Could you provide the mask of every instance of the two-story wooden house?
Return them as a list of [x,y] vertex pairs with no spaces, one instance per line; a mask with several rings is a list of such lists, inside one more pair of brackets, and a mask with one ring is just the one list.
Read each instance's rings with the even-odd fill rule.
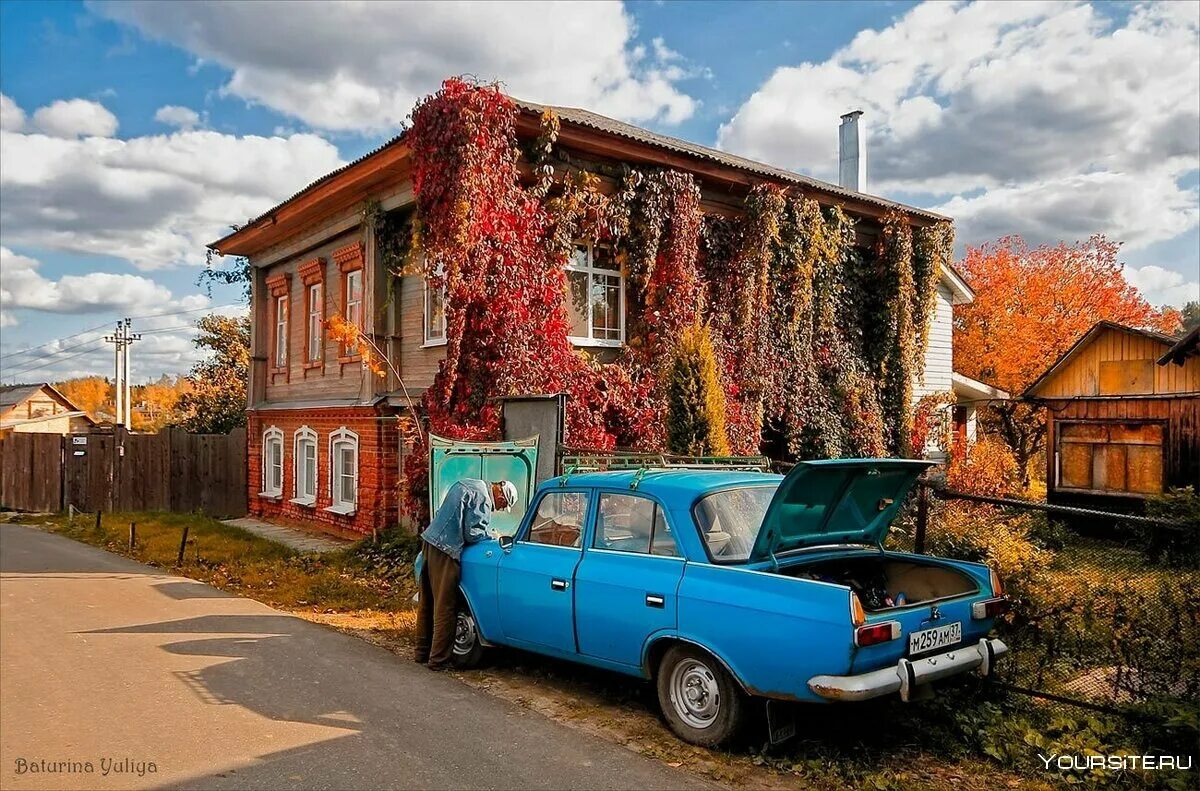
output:
[[[313,521],[366,533],[396,521],[400,444],[396,418],[407,410],[399,382],[391,372],[382,378],[366,373],[352,351],[331,340],[324,324],[334,312],[356,323],[388,357],[414,397],[431,383],[443,354],[446,332],[440,294],[426,289],[421,276],[387,273],[364,226],[364,206],[369,202],[385,211],[402,210],[413,203],[412,162],[404,134],[321,179],[210,246],[217,254],[247,257],[252,269],[252,361],[249,386],[250,508],[252,514]],[[561,123],[557,144],[571,159],[591,163],[672,168],[692,174],[702,186],[702,211],[737,215],[751,186],[767,181],[800,191],[826,205],[838,205],[855,219],[864,245],[870,244],[886,212],[899,209],[914,228],[928,226],[947,218],[881,198],[639,128],[579,109],[553,108]],[[620,268],[588,248],[572,259],[570,280],[604,304],[573,314],[572,342],[597,352],[619,348],[625,340],[625,282]],[[951,344],[952,306],[973,299],[971,289],[950,266],[942,271],[923,375],[914,395],[953,389]],[[525,142],[538,137],[543,106],[518,102],[517,134]]]

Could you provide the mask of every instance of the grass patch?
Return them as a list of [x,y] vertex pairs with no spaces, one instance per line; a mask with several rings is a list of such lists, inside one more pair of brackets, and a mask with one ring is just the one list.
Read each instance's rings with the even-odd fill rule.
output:
[[[111,551],[155,567],[173,569],[190,578],[285,609],[309,608],[327,612],[370,610],[393,612],[411,610],[414,590],[410,562],[405,568],[398,553],[392,553],[390,566],[380,561],[369,540],[335,553],[302,553],[203,515],[166,513],[104,513],[98,528],[93,514],[79,514],[72,520],[64,514],[13,519],[41,524],[61,535]],[[182,566],[176,565],[183,528],[188,527],[188,541]],[[129,548],[129,523],[136,523],[136,545]]]

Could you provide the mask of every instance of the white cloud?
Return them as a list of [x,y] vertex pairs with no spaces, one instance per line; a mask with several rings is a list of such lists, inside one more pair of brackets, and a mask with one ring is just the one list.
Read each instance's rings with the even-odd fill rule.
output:
[[125,140],[97,137],[67,139],[32,133],[0,131],[0,185],[5,199],[0,204],[0,238],[8,245],[28,245],[80,253],[116,256],[143,270],[204,263],[204,245],[228,230],[229,222],[245,222],[314,179],[343,164],[334,145],[313,134],[295,134],[285,137],[232,136],[211,131],[192,130]]
[[176,105],[166,105],[159,108],[154,115],[154,120],[160,123],[189,131],[200,123],[200,115],[193,110],[187,107]]
[[10,97],[4,94],[0,93],[0,130],[9,131],[19,131],[24,127],[25,121],[25,113]]
[[92,137],[108,138],[115,135],[118,125],[117,118],[101,104],[86,99],[59,100],[37,110],[33,115],[33,123],[39,130],[48,135],[61,138]]
[[[99,272],[62,276],[55,281],[39,274],[40,261],[0,245],[0,327],[11,327],[19,324],[15,311],[34,311],[57,314],[103,314],[136,316],[131,329],[142,336],[131,352],[133,379],[138,382],[165,374],[185,373],[202,355],[192,344],[197,317],[209,313],[244,315],[248,309],[243,306],[212,306],[209,297],[198,293],[175,297],[169,289],[145,276]],[[102,340],[112,329],[111,325],[41,344],[28,351],[6,348],[0,360],[0,381],[54,380],[89,374],[110,375],[112,368],[112,346]]]
[[1102,231],[1136,249],[1196,228],[1198,191],[1178,186],[1200,160],[1200,8],[1194,2],[1135,6],[1119,25],[1088,4],[1016,3],[924,3],[882,30],[864,30],[826,61],[778,68],[719,131],[720,146],[833,181],[837,176],[837,116],[851,109],[864,109],[869,132],[870,190],[945,195],[942,210],[960,219],[960,240],[976,243],[1003,233],[1023,233],[1033,242],[1079,239]]
[[1189,302],[1200,301],[1200,281],[1194,279],[1188,280],[1183,274],[1154,265],[1147,265],[1139,268],[1127,266],[1124,271],[1126,280],[1140,291],[1151,304],[1158,306],[1166,305],[1180,307]]
[[692,73],[661,38],[648,49],[636,43],[635,24],[620,3],[529,3],[518,6],[489,2],[441,3],[242,3],[236,4],[113,2],[95,6],[102,13],[140,28],[147,35],[175,43],[207,62],[217,62],[232,72],[223,92],[276,109],[320,129],[378,131],[397,128],[404,120],[418,97],[435,90],[445,76],[467,73],[484,80],[501,79],[511,94],[534,101],[583,106],[632,121],[677,123],[691,116],[698,103],[677,86]]
[[0,245],[0,302],[6,310],[25,309],[65,314],[102,313],[140,313],[190,309],[207,305],[207,297],[196,295],[174,300],[169,289],[144,276],[91,271],[81,275],[63,275],[57,280],[46,279],[38,270],[41,262],[33,258],[16,253],[7,247]]

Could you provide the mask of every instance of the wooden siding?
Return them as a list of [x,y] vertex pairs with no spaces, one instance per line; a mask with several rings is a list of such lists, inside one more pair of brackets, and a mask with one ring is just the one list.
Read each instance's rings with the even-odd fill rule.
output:
[[1106,328],[1038,388],[1035,396],[1047,399],[1081,397],[1135,395],[1165,395],[1175,393],[1200,393],[1200,357],[1188,359],[1184,365],[1157,365],[1155,361],[1169,348],[1169,344],[1138,334]]
[[[1200,396],[1169,398],[1126,398],[1048,401],[1047,438],[1047,479],[1051,493],[1067,494],[1058,484],[1058,468],[1064,461],[1058,461],[1059,434],[1064,424],[1079,425],[1078,421],[1093,422],[1114,430],[1140,431],[1135,427],[1154,423],[1164,429],[1162,478],[1164,487],[1195,486],[1200,490]],[[1120,429],[1121,424],[1128,424],[1129,429]]]
[[408,275],[395,280],[395,299],[398,307],[399,345],[399,371],[410,393],[423,390],[432,384],[440,362],[445,357],[445,345],[424,346],[424,279],[418,275]]
[[289,305],[287,366],[283,372],[274,373],[274,316],[270,294],[255,302],[257,316],[265,317],[256,335],[261,344],[254,356],[267,358],[264,400],[270,402],[358,397],[363,375],[361,363],[339,361],[339,344],[330,340],[326,331],[321,366],[306,367],[307,338],[306,333],[307,316],[306,293],[308,288],[297,273],[300,266],[316,258],[322,259],[324,316],[326,320],[342,311],[342,274],[331,259],[332,251],[359,239],[359,234],[355,232],[336,237],[314,248],[265,269],[267,278],[282,273],[291,274],[288,286]]
[[937,291],[937,297],[926,350],[923,381],[919,379],[914,386],[914,399],[918,399],[928,394],[952,390],[953,357],[952,352],[953,312],[951,292],[945,283],[939,283]]

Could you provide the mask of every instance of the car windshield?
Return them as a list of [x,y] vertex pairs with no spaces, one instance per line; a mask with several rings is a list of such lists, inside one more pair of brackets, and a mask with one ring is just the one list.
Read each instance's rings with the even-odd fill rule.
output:
[[735,562],[748,560],[768,507],[777,489],[777,485],[738,488],[719,491],[705,497],[698,502],[694,509],[695,518],[711,558],[720,562]]

